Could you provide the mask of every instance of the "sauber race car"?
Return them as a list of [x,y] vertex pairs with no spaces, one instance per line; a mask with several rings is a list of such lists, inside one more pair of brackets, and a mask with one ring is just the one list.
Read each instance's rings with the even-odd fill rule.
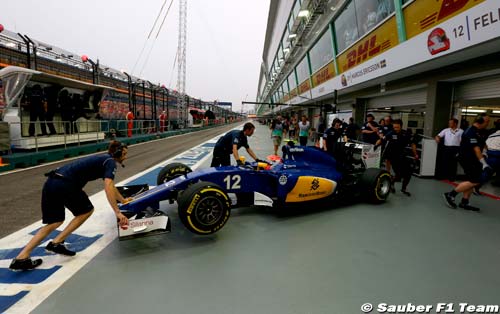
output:
[[229,218],[232,209],[240,206],[261,205],[282,208],[299,204],[303,207],[305,203],[314,207],[318,201],[331,202],[340,197],[361,197],[371,202],[379,203],[385,201],[389,195],[391,182],[389,173],[377,168],[380,161],[380,150],[375,152],[372,145],[352,143],[340,143],[336,159],[317,148],[288,145],[283,147],[283,158],[273,164],[262,162],[245,163],[239,166],[214,167],[193,171],[182,163],[173,163],[166,166],[158,174],[156,187],[135,195],[131,202],[120,205],[120,210],[129,216],[136,215],[130,222],[126,230],[120,229],[120,238],[132,236],[136,233],[146,233],[150,231],[170,231],[170,225],[167,217],[159,209],[159,203],[166,200],[177,203],[180,220],[192,232],[203,235],[215,233],[225,225]]

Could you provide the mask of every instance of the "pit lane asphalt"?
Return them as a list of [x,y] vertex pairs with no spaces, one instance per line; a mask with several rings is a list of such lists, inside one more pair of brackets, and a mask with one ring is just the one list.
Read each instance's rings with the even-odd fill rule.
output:
[[[43,174],[72,161],[66,160],[59,162],[0,175],[0,215],[1,219],[0,238],[18,230],[41,219],[40,201],[42,186],[46,179]],[[234,124],[210,129],[130,146],[128,153],[128,159],[125,163],[126,167],[118,169],[115,182],[118,182],[193,147],[207,140],[238,126],[238,124]],[[99,180],[87,183],[85,190],[89,196],[103,190],[103,183]]]
[[[263,208],[253,207],[234,209],[225,227],[214,235],[197,237],[185,229],[179,221],[175,203],[166,211],[172,220],[172,233],[127,241],[114,241],[36,308],[32,313],[164,313],[187,314],[197,313],[238,314],[349,314],[361,313],[360,308],[365,302],[397,304],[429,304],[435,307],[438,302],[457,304],[464,301],[470,304],[499,304],[500,218],[499,202],[485,197],[473,197],[471,203],[482,208],[480,213],[449,209],[443,204],[442,193],[450,190],[450,186],[439,181],[413,177],[409,186],[412,196],[407,197],[399,193],[391,195],[387,203],[378,206],[355,201],[350,204],[322,209],[307,208],[289,215],[278,215]],[[256,133],[248,141],[260,159],[270,154],[272,147],[268,128],[257,125]],[[201,168],[207,167],[208,159]]]

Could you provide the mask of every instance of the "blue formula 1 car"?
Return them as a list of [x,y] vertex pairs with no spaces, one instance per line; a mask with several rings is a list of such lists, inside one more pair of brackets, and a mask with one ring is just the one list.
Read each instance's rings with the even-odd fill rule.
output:
[[284,159],[273,165],[264,162],[246,163],[242,166],[213,167],[194,171],[182,163],[169,164],[162,169],[157,178],[157,187],[134,196],[133,201],[119,206],[122,212],[139,213],[148,208],[158,211],[160,201],[168,200],[172,203],[177,200],[180,220],[191,231],[197,234],[211,234],[221,229],[227,222],[232,208],[253,205],[264,205],[285,208],[291,205],[334,200],[342,196],[351,197],[361,196],[372,202],[384,202],[389,195],[391,182],[389,173],[379,169],[366,167],[370,163],[370,151],[361,144],[342,144],[342,155],[335,159],[326,153],[314,147],[284,146]]

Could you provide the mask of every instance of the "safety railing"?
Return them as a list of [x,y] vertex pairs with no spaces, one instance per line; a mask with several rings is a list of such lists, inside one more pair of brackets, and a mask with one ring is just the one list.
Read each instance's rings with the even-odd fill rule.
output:
[[[41,121],[9,122],[10,143],[10,147],[14,149],[28,150],[35,149],[37,152],[40,148],[47,147],[65,146],[72,144],[81,145],[82,143],[99,142],[108,139],[123,137],[152,134],[159,134],[173,130],[174,123],[166,120],[163,125],[159,120],[133,120],[129,126],[129,120],[90,120],[64,121],[55,119],[54,121]],[[233,121],[221,119],[216,120],[204,121],[202,127],[208,127],[226,124],[234,122],[240,122],[239,118]]]
[[35,149],[37,152],[40,147],[63,146],[65,148],[70,144],[75,144],[80,145],[86,142],[98,142],[104,140],[109,132],[109,121],[103,120],[88,120],[66,121],[57,120],[53,121],[37,121],[15,122],[9,122],[10,138],[10,147],[16,149]]

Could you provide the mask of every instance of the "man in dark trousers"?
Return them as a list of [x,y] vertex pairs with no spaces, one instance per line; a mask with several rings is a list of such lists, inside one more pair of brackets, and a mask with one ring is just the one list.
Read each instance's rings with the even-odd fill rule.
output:
[[487,168],[491,168],[486,161],[484,156],[482,155],[482,151],[485,146],[485,139],[479,135],[479,131],[485,129],[489,123],[489,116],[485,114],[479,114],[476,118],[472,126],[466,129],[463,134],[461,139],[459,151],[459,161],[465,173],[466,181],[461,182],[458,186],[451,191],[444,194],[444,198],[447,205],[452,209],[456,209],[455,197],[460,193],[464,193],[461,202],[458,206],[459,207],[466,210],[476,211],[480,211],[480,208],[469,205],[469,200],[474,188],[482,183],[483,171],[488,170]]
[[29,136],[35,136],[35,129],[36,120],[39,119],[40,123],[41,135],[43,136],[47,135],[46,124],[45,125],[46,116],[45,118],[46,111],[44,107],[46,100],[44,95],[43,90],[40,85],[37,84],[32,87],[31,94],[28,99],[29,100],[30,122],[28,130],[29,132]]
[[73,132],[73,128],[72,124],[73,114],[72,101],[70,96],[69,95],[68,90],[64,89],[60,91],[58,101],[60,107],[61,113],[61,119],[64,126],[65,135],[66,134],[72,134]]
[[130,200],[123,197],[116,188],[114,184],[117,163],[122,164],[127,157],[127,146],[117,141],[112,141],[109,146],[107,154],[101,154],[83,158],[47,173],[48,178],[43,187],[41,203],[42,211],[42,220],[45,224],[35,235],[11,263],[9,268],[14,271],[31,270],[42,264],[42,259],[31,259],[30,254],[49,234],[60,226],[65,221],[65,207],[69,209],[75,217],[46,247],[45,250],[54,253],[70,256],[74,256],[76,252],[69,250],[64,244],[64,240],[90,217],[94,208],[83,188],[89,182],[100,178],[104,180],[104,189],[109,203],[121,225],[128,225],[128,220],[119,210],[117,202],[123,203]]
[[56,130],[54,126],[54,117],[57,105],[57,98],[58,88],[55,86],[49,86],[44,89],[44,93],[46,97],[46,101],[44,105],[44,112],[47,126],[49,131],[49,135],[55,135],[57,134]]
[[463,132],[463,130],[458,128],[458,119],[453,118],[448,121],[448,128],[444,129],[435,137],[435,141],[439,144],[443,144],[441,148],[442,153],[440,154],[439,163],[439,171],[442,177],[449,180],[454,181],[456,177],[457,167],[457,156],[459,151],[460,143]]
[[[389,114],[388,116],[384,117],[383,122],[384,120],[384,125],[380,125],[379,130],[379,137],[382,138],[388,134],[389,132],[393,130],[392,121],[393,121],[391,116]],[[387,159],[385,159],[385,168],[390,174],[391,172],[391,164],[389,160]],[[382,147],[383,150],[385,150],[385,147]]]
[[256,126],[249,122],[244,125],[243,130],[234,130],[229,132],[220,138],[217,142],[214,148],[213,154],[213,158],[211,163],[211,167],[226,166],[230,166],[230,157],[232,153],[238,165],[242,163],[240,160],[238,153],[238,149],[241,147],[245,147],[248,153],[254,160],[259,161],[254,152],[250,148],[248,144],[247,137],[253,135]]
[[402,180],[402,187],[401,192],[408,196],[412,195],[407,191],[407,187],[410,181],[412,173],[411,168],[411,160],[408,158],[407,147],[411,146],[411,153],[414,158],[418,160],[418,156],[416,148],[416,144],[413,136],[406,130],[402,129],[402,119],[397,119],[393,121],[393,129],[386,134],[383,138],[378,140],[376,144],[379,145],[386,142],[386,147],[384,153],[385,158],[390,161],[395,174],[392,181],[391,191],[395,193],[394,183]]

